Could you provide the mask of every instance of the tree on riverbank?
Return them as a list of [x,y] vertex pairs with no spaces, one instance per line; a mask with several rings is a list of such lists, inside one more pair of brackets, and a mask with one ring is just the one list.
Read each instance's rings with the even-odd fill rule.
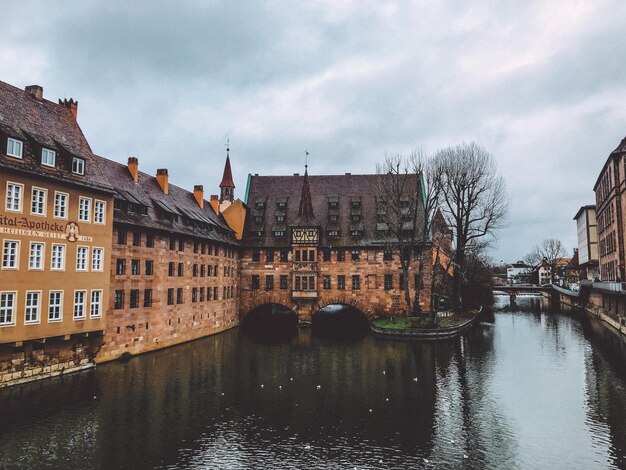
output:
[[551,284],[555,284],[555,277],[557,272],[558,262],[560,259],[565,257],[567,253],[561,241],[557,239],[545,239],[542,243],[535,245],[529,253],[524,257],[524,261],[531,266],[537,266],[544,261],[550,266],[550,274]]

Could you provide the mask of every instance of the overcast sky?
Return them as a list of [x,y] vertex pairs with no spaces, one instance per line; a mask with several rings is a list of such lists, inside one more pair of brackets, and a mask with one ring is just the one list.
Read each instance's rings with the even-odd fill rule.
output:
[[594,203],[593,184],[606,158],[626,134],[626,3],[622,0],[481,2],[449,1],[294,1],[96,2],[84,1],[3,3],[0,43],[0,79],[19,87],[38,83],[49,100],[73,97],[79,101],[79,122],[94,152],[120,162],[137,155],[141,170],[154,174],[157,168],[168,167],[171,182],[191,190],[194,184],[204,184],[206,194],[217,193],[224,162],[226,139],[230,139],[236,195],[243,198],[247,173],[286,174],[303,171],[305,148],[310,152],[309,169],[311,174],[372,173],[386,153],[407,153],[418,146],[429,150],[474,140],[494,155],[506,180],[511,202],[511,217],[492,253],[494,260],[518,260],[543,238],[559,237],[569,249],[576,246],[575,214],[581,205]]

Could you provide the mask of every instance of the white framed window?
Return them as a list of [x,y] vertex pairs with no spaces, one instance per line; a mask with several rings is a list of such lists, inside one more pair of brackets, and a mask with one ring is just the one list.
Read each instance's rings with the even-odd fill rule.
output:
[[94,247],[92,250],[92,257],[91,270],[94,271],[99,271],[99,272],[103,271],[103,255],[104,249],[100,247]]
[[36,215],[46,215],[46,198],[47,190],[42,188],[33,187],[32,189],[31,210],[31,214]]
[[94,224],[105,224],[106,205],[106,201],[94,200]]
[[59,244],[52,244],[51,261],[51,270],[65,270],[65,245]]
[[7,211],[16,212],[22,212],[23,186],[24,185],[12,182],[7,182],[6,201],[5,207]]
[[17,292],[8,292],[0,292],[0,326],[11,325],[15,324],[15,313],[17,296]]
[[46,148],[42,148],[41,159],[42,166],[43,165],[53,167],[55,166],[56,156],[56,152],[52,150]]
[[3,243],[2,266],[3,269],[19,269],[19,241],[13,240],[4,240]]
[[91,218],[91,198],[79,197],[79,212],[78,217],[80,221],[90,222]]
[[101,317],[102,307],[102,290],[91,290],[90,314],[90,318],[96,318]]
[[77,246],[76,265],[76,271],[87,271],[88,269],[87,265],[88,259],[88,254],[89,248],[85,246]]
[[73,157],[72,164],[72,172],[76,174],[83,175],[84,175],[85,165],[85,160],[81,158],[75,157]]
[[29,259],[29,270],[40,270],[44,269],[44,243],[38,242],[30,242]]
[[41,291],[26,291],[25,310],[25,314],[24,321],[26,324],[39,323],[40,315],[40,309]]
[[50,291],[49,294],[48,321],[53,322],[62,321],[63,301],[63,291]]
[[11,138],[8,138],[7,145],[7,156],[9,156],[22,159],[23,154],[23,145],[22,141]]
[[85,310],[86,292],[88,291],[82,290],[75,290],[74,293],[74,301],[73,316],[74,320],[79,320],[85,318]]
[[67,219],[67,202],[69,197],[67,193],[59,192],[55,192],[54,214],[54,218]]

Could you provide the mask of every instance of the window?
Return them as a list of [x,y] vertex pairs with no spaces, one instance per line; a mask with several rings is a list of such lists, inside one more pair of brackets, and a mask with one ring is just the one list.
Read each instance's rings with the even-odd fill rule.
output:
[[206,266],[203,264],[201,264],[200,267],[200,277],[205,277],[206,269],[205,270]]
[[176,243],[176,239],[172,237],[171,237],[169,241],[169,249],[171,250],[175,250]]
[[140,273],[140,260],[138,259],[134,259],[132,260],[131,261],[131,275],[139,275]]
[[254,290],[258,290],[260,282],[259,281],[259,275],[252,275],[251,278],[251,288]]
[[404,275],[402,274],[400,274],[399,279],[399,288],[402,292],[403,291],[405,286]]
[[288,276],[286,275],[280,275],[280,289],[282,289],[284,290],[288,288]]
[[352,290],[356,290],[360,289],[360,276],[358,275],[352,275]]
[[183,277],[184,273],[184,264],[182,263],[178,263],[178,277]]
[[197,294],[198,290],[197,287],[193,287],[192,290],[192,303],[196,303],[197,301]]
[[284,222],[285,218],[285,216],[283,215],[276,215],[276,221],[279,222]]
[[174,276],[175,270],[175,262],[169,262],[168,269],[168,276]]
[[294,290],[299,291],[301,290],[301,276],[295,276],[294,279],[295,283],[294,288]]
[[323,261],[330,261],[331,259],[331,250],[327,248],[324,248],[323,251]]
[[280,261],[283,262],[287,262],[288,260],[288,255],[289,251],[285,249],[281,249],[280,252]]
[[96,247],[98,248],[92,248],[92,271],[102,271],[103,269],[103,248]]
[[25,323],[35,323],[39,322],[40,301],[41,293],[40,291],[26,291],[25,317]]
[[199,247],[199,243],[196,241],[194,241],[193,246],[193,253],[198,253]]
[[177,288],[176,297],[176,303],[178,304],[182,304],[184,300],[183,295],[183,288]]
[[44,148],[42,148],[41,159],[41,164],[47,166],[54,167],[55,165],[56,156],[56,152],[52,150]]
[[72,163],[72,172],[79,175],[84,175],[85,166],[85,162],[82,158],[74,157],[73,156]]
[[179,252],[183,252],[184,250],[185,243],[183,239],[179,239],[178,244],[178,250]]
[[266,262],[268,262],[269,263],[274,261],[274,250],[272,249],[268,249],[266,252]]
[[211,287],[207,287],[207,301],[211,301],[212,299],[212,292],[213,292]]
[[49,291],[49,299],[48,320],[49,322],[60,321],[62,320],[63,291]]
[[119,257],[116,261],[116,275],[125,275],[126,261],[125,259],[119,259]]
[[260,250],[255,249],[252,253],[252,260],[253,262],[257,262],[260,261]]
[[352,250],[351,253],[351,260],[354,261],[359,261],[360,259],[360,250]]
[[117,290],[115,291],[114,302],[114,308],[117,309],[123,309],[124,307],[124,291],[122,290]]
[[80,221],[90,222],[91,218],[91,199],[83,197],[79,197],[79,210],[78,217]]
[[392,260],[393,256],[392,255],[392,251],[388,249],[384,251],[383,259],[386,261],[388,261]]
[[327,232],[327,236],[330,237],[338,237],[339,235],[339,230],[328,230]]
[[3,244],[3,250],[2,269],[18,269],[19,245],[19,241],[5,240]]
[[22,212],[22,203],[23,185],[15,183],[7,183],[6,208],[7,211],[18,212]]
[[137,289],[131,289],[130,292],[130,308],[138,308],[139,306],[139,290]]
[[145,274],[148,275],[153,275],[154,273],[154,264],[153,260],[146,260],[145,263]]
[[205,289],[204,287],[200,287],[199,292],[199,302],[204,302],[205,300]]
[[146,235],[146,247],[150,248],[154,247],[154,235],[149,233],[149,234]]
[[105,201],[95,200],[94,203],[94,223],[99,224],[105,224],[106,203]]
[[339,250],[337,250],[337,261],[345,261],[345,250],[341,249]]
[[68,194],[65,193],[55,192],[54,214],[54,218],[67,219],[67,204]]
[[121,245],[125,245],[127,240],[126,235],[126,231],[122,229],[118,229],[117,236],[117,244]]
[[46,190],[44,189],[34,187],[32,188],[31,209],[31,214],[36,215],[46,215]]
[[329,214],[328,216],[328,220],[331,222],[336,222],[338,219],[338,215],[336,214]]
[[341,290],[345,290],[345,275],[338,275],[337,278],[337,289]]
[[172,288],[168,288],[167,295],[167,305],[173,305],[174,303],[174,289]]
[[0,292],[0,325],[10,325],[14,324],[15,318],[15,314],[16,292]]
[[83,319],[85,318],[85,309],[86,291],[82,290],[76,290],[74,297],[74,307],[73,314],[74,320]]
[[393,288],[393,275],[389,274],[386,274],[384,277],[384,289],[387,290],[392,290]]
[[213,289],[213,296],[214,300],[218,301],[218,289],[219,288],[215,287]]
[[76,263],[76,271],[88,271],[87,263],[88,257],[88,252],[89,248],[85,246],[77,246]]
[[8,138],[7,145],[7,156],[18,158],[22,158],[23,147],[23,143],[17,139]]
[[326,289],[331,289],[331,276],[329,275],[324,275],[323,280],[323,288]]
[[90,314],[90,318],[97,318],[101,316],[102,308],[101,309],[102,299],[102,290],[93,290],[91,291]]
[[29,269],[34,270],[38,270],[43,269],[43,267],[44,243],[32,242],[30,243],[29,264]]
[[274,280],[273,275],[266,275],[265,278],[265,289],[268,290],[273,290],[274,288]]
[[152,289],[144,289],[144,299],[143,306],[144,308],[148,308],[152,306]]
[[132,237],[132,245],[135,246],[140,246],[141,244],[141,233],[139,232],[133,232]]
[[193,264],[192,267],[192,277],[198,277],[198,264]]

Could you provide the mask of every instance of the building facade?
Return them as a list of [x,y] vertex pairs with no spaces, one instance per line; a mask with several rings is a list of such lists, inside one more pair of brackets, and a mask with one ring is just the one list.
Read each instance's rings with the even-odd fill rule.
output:
[[0,81],[0,235],[2,255],[0,270],[0,386],[28,381],[41,376],[49,376],[93,366],[95,356],[103,341],[109,292],[109,277],[113,212],[113,192],[76,121],[78,104],[72,100],[54,103],[43,98],[43,89],[37,85],[21,90]]
[[586,279],[593,280],[599,277],[598,268],[598,234],[596,216],[596,209],[595,205],[587,205],[580,208],[574,217],[577,227],[578,259],[579,267],[584,270],[584,275]]

